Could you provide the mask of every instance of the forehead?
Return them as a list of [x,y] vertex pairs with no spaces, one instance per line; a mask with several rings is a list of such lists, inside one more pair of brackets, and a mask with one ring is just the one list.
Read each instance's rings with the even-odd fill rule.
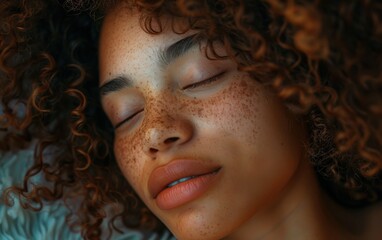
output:
[[[101,33],[101,46],[107,42],[112,41],[116,43],[124,43],[124,45],[134,48],[144,46],[144,43],[151,41],[152,42],[160,38],[168,37],[170,40],[172,35],[167,26],[169,20],[165,18],[161,19],[161,23],[166,26],[163,32],[164,34],[153,35],[146,32],[142,29],[140,20],[141,14],[136,10],[125,7],[122,7],[115,9],[107,14],[103,22]],[[154,21],[152,25],[154,30],[158,30],[160,29],[159,25]]]
[[[100,38],[99,55],[100,79],[101,83],[113,73],[126,74],[126,69],[134,68],[134,59],[141,62],[146,58],[152,58],[153,56],[157,56],[157,52],[164,49],[172,43],[190,34],[191,33],[179,34],[173,33],[170,19],[165,17],[161,18],[162,30],[162,34],[150,34],[143,30],[140,18],[140,13],[134,10],[125,7],[121,7],[113,10],[106,15],[102,26]],[[152,26],[154,30],[159,30],[159,25],[154,22]],[[121,60],[123,59],[129,59],[128,63],[131,64],[130,68],[126,68],[126,62]]]

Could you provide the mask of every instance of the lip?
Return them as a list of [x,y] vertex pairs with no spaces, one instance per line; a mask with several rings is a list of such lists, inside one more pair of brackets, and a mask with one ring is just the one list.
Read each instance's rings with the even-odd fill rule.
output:
[[[148,182],[148,189],[153,199],[155,199],[160,208],[167,209],[175,207],[191,200],[200,195],[206,188],[208,184],[214,180],[221,167],[218,165],[211,163],[197,160],[187,159],[178,159],[157,168],[150,174]],[[169,184],[180,179],[191,176],[195,176],[195,177],[187,181],[178,184],[170,188],[166,188]],[[168,195],[175,195],[178,200],[171,204],[167,204],[162,200],[165,198],[171,202]],[[183,199],[180,195],[188,195]],[[188,187],[187,185],[193,185]]]

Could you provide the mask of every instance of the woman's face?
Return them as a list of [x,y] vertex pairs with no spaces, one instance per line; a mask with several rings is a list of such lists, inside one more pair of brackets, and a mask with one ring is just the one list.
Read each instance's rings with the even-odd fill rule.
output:
[[[103,107],[109,119],[115,127],[115,138],[114,149],[116,158],[123,174],[147,206],[179,239],[215,239],[228,236],[236,231],[270,203],[282,195],[282,190],[288,185],[300,164],[302,152],[298,129],[291,116],[276,97],[267,89],[244,73],[237,70],[234,62],[230,60],[210,60],[205,57],[202,41],[201,48],[189,40],[193,33],[189,32],[181,35],[174,34],[165,23],[164,33],[157,35],[150,35],[141,29],[137,14],[133,14],[128,10],[120,8],[107,15],[102,29],[100,45],[100,88]],[[219,53],[224,53],[223,47],[218,47]]]

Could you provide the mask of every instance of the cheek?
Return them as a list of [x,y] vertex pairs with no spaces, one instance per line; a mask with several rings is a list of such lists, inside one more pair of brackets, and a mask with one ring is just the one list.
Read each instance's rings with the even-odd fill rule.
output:
[[114,143],[114,151],[116,159],[121,170],[125,177],[135,190],[137,190],[136,185],[140,182],[141,176],[142,171],[143,173],[143,165],[141,160],[140,162],[140,157],[137,140],[133,141],[131,137],[123,136],[116,136]]
[[259,110],[259,106],[263,104],[265,98],[261,93],[258,83],[241,73],[238,73],[232,77],[236,79],[225,89],[212,98],[208,99],[194,101],[192,104],[188,104],[188,108],[190,112],[194,117],[201,129],[203,129],[203,134],[209,133],[214,135],[217,134],[222,138],[230,138],[241,139],[246,143],[255,143],[259,125],[258,123],[260,115]]

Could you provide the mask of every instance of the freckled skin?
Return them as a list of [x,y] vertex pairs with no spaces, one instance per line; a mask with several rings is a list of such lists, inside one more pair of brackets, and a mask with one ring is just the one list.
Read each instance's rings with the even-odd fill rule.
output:
[[[149,35],[140,28],[137,14],[126,14],[120,9],[106,17],[101,35],[100,52],[100,71],[101,85],[111,77],[126,74],[132,79],[135,85],[131,89],[109,94],[102,99],[103,106],[110,119],[115,115],[122,114],[128,107],[126,103],[135,98],[140,108],[145,109],[132,122],[121,126],[116,132],[114,151],[119,165],[126,178],[145,203],[167,226],[179,239],[215,239],[228,237],[250,218],[263,208],[272,199],[277,197],[293,176],[300,162],[301,150],[300,139],[289,131],[290,117],[285,108],[271,92],[244,73],[237,71],[234,63],[230,61],[227,74],[220,80],[208,87],[203,96],[190,94],[178,88],[175,83],[180,79],[171,78],[171,73],[167,73],[182,67],[175,65],[164,70],[159,68],[155,52],[188,35],[177,35],[168,30],[159,35]],[[196,159],[219,164],[222,168],[220,180],[201,197],[180,207],[166,211],[159,209],[149,193],[147,184],[150,173],[157,167],[167,163],[172,160],[181,158]],[[168,137],[178,137],[180,140],[168,146],[163,143]],[[204,53],[198,52],[185,57],[188,63]]]

